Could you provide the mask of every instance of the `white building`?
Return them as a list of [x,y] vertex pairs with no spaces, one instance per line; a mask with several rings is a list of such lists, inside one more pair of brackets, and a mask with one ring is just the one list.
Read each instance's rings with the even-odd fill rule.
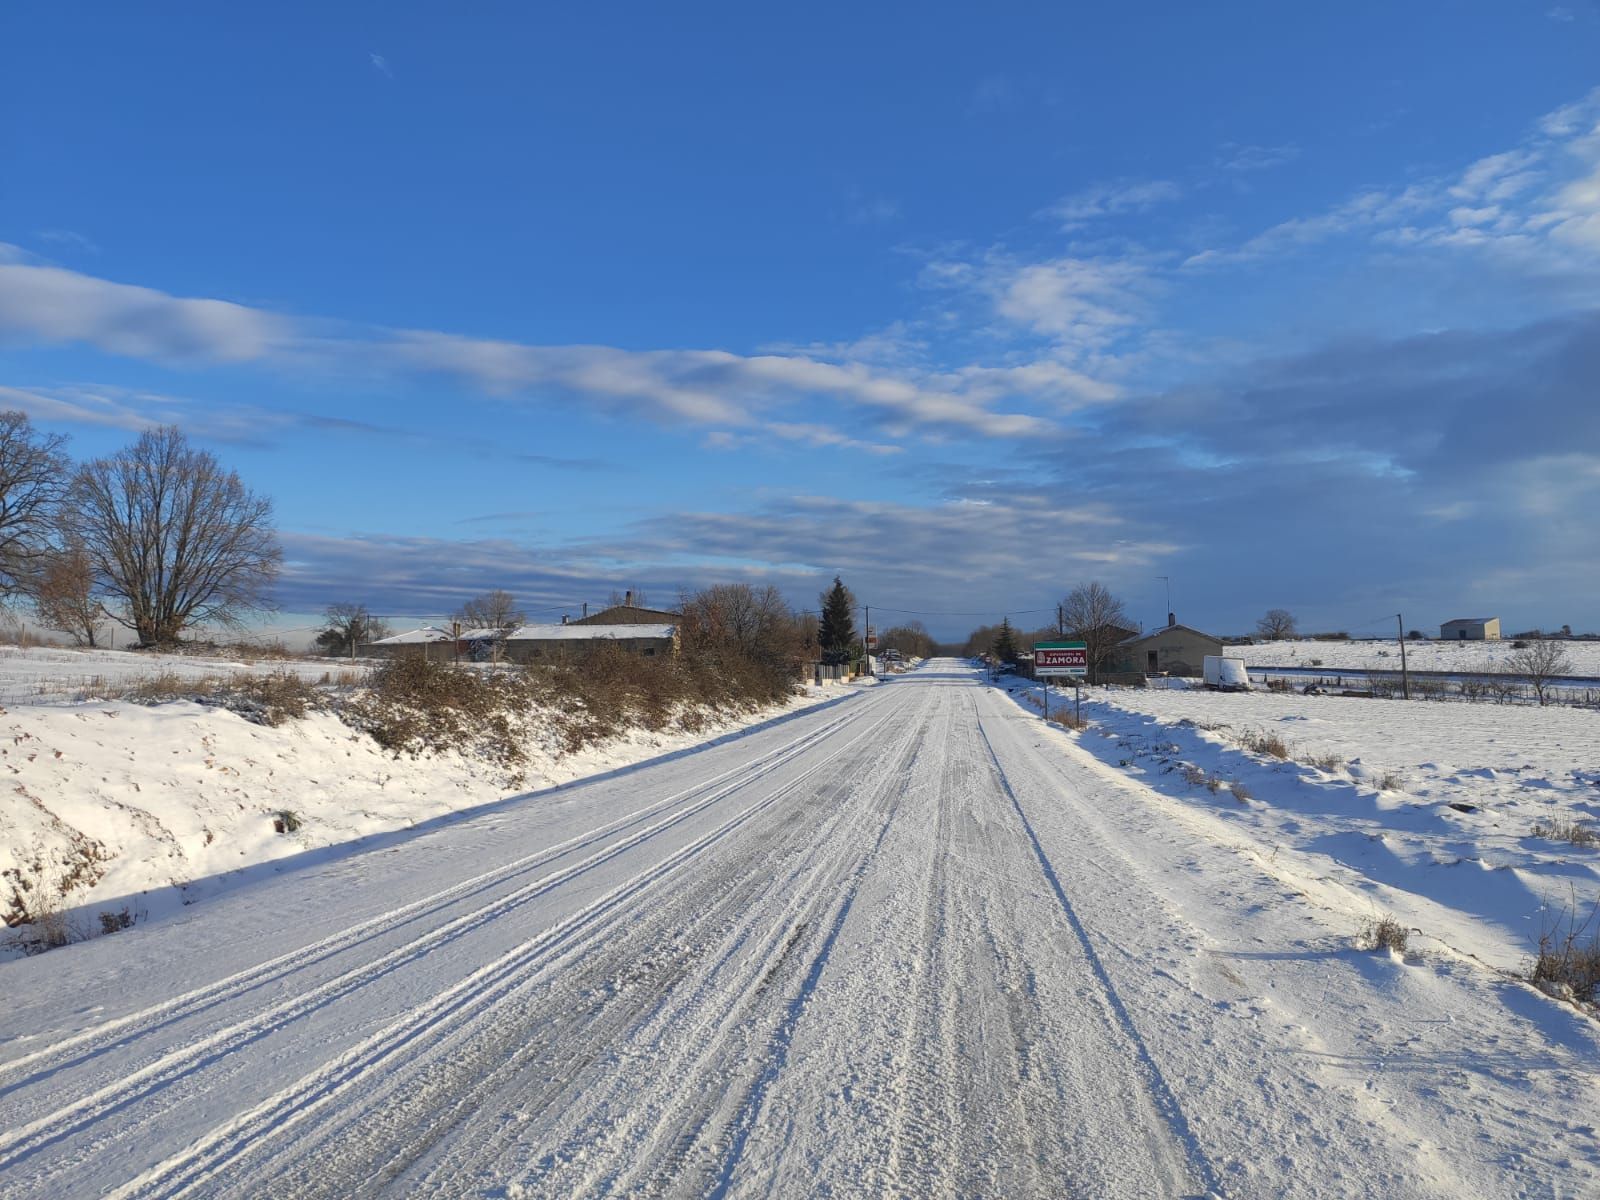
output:
[[1441,640],[1501,640],[1500,620],[1496,617],[1455,619],[1441,625]]

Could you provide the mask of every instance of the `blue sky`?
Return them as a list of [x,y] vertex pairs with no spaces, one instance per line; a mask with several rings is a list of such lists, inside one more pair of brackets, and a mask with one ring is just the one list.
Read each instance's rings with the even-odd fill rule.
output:
[[801,606],[837,571],[879,611],[916,610],[941,634],[1010,612],[1025,626],[1077,581],[1105,580],[1146,626],[1163,620],[1168,575],[1181,618],[1222,631],[1246,630],[1267,606],[1290,607],[1305,625],[1381,633],[1386,612],[1423,628],[1454,616],[1501,614],[1510,625],[1595,627],[1600,533],[1600,7],[1441,2],[1400,5],[902,6],[467,6],[8,6],[0,54],[0,405],[23,408],[86,456],[114,450],[147,423],[175,421],[275,500],[286,551],[282,623],[346,599],[395,615],[437,616],[485,587],[506,586],[542,617],[635,585],[658,599],[718,578],[778,583]]

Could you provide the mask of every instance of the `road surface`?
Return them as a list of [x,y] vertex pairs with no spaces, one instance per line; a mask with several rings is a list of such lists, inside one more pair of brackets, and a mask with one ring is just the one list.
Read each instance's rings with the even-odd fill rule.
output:
[[0,1193],[7,1197],[719,1196],[1460,1196],[1597,1194],[1593,1045],[1546,1000],[1462,961],[1411,966],[1349,949],[1352,921],[1314,888],[1298,888],[1253,848],[1228,844],[1199,816],[1124,779],[959,663],[941,663],[705,749],[369,842],[330,863],[323,857],[168,921],[0,967]]

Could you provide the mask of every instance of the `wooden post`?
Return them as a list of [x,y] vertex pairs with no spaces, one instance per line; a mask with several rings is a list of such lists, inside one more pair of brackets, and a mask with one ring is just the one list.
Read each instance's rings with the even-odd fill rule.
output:
[[1403,695],[1406,700],[1410,699],[1404,628],[1402,614],[1397,614],[1397,631],[1399,638],[1402,672]]

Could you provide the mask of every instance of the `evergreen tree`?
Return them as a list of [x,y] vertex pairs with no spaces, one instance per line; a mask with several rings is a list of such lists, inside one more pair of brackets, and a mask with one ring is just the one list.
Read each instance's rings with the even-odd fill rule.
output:
[[824,662],[833,664],[850,662],[852,655],[852,647],[856,639],[852,614],[855,599],[837,575],[831,588],[821,594],[821,617],[819,627],[818,640]]
[[998,661],[1015,664],[1018,656],[1018,647],[1013,630],[1006,617],[995,635],[992,645],[992,652]]

